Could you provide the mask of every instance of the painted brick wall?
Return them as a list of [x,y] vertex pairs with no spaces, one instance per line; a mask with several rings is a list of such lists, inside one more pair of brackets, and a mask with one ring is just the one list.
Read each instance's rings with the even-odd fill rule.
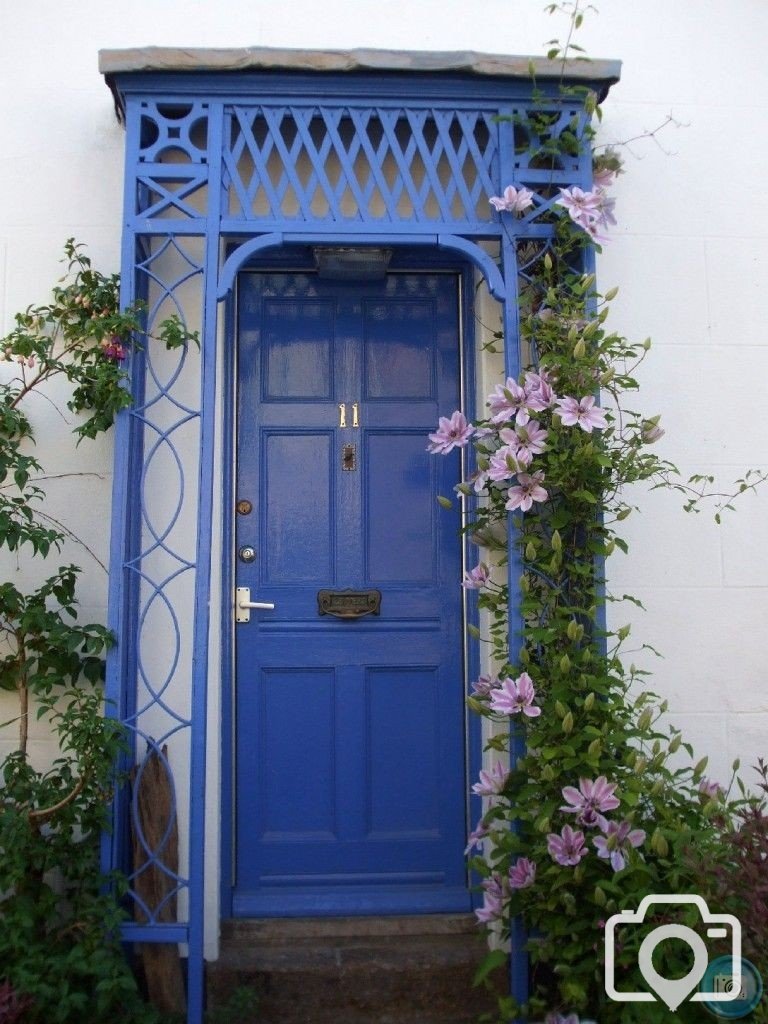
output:
[[[664,416],[662,452],[686,473],[711,470],[725,484],[751,467],[768,468],[768,289],[768,216],[763,177],[768,148],[763,127],[768,103],[768,72],[763,51],[768,28],[768,9],[762,0],[646,0],[641,4],[602,0],[599,16],[589,15],[579,41],[591,55],[624,60],[623,78],[607,101],[603,141],[620,143],[657,127],[670,114],[683,125],[625,145],[626,173],[617,184],[619,226],[598,265],[603,286],[620,285],[613,326],[635,337],[653,336],[655,343],[643,374],[642,410]],[[13,311],[43,299],[59,271],[57,260],[66,237],[82,239],[101,268],[117,270],[121,219],[122,130],[115,122],[110,95],[96,71],[97,48],[138,45],[342,47],[363,46],[410,49],[462,49],[541,54],[544,41],[565,33],[565,20],[542,13],[542,0],[424,0],[220,0],[120,0],[83,0],[66,8],[50,0],[0,5],[0,329],[9,330]],[[766,493],[746,496],[719,529],[709,513],[686,517],[677,496],[637,494],[645,513],[626,522],[631,555],[616,554],[609,565],[613,591],[638,594],[649,610],[643,615],[624,605],[611,612],[616,625],[631,620],[636,648],[649,642],[666,656],[658,661],[639,651],[634,659],[655,668],[655,688],[668,697],[674,720],[712,761],[712,776],[723,778],[735,755],[748,760],[766,752],[768,619]],[[93,470],[94,477],[69,477],[49,483],[50,512],[85,537],[99,560],[107,559],[110,482],[110,440],[73,450],[61,415],[40,399],[33,409],[43,462],[59,473]],[[72,546],[62,558],[84,564],[83,616],[103,617],[107,577],[92,556]],[[42,759],[51,751],[44,734],[34,733],[33,752]],[[4,701],[2,721],[12,714],[13,702]],[[16,577],[17,565],[6,559],[5,570]]]

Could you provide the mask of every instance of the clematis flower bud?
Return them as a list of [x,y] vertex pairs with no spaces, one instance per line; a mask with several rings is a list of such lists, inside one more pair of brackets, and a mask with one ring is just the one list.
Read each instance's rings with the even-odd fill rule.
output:
[[655,417],[642,421],[641,434],[643,442],[647,444],[652,444],[659,440],[665,433],[664,429],[659,426],[660,416]]

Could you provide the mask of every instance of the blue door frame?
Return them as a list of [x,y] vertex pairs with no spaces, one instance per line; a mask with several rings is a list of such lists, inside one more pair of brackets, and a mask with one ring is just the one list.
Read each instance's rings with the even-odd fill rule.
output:
[[[234,679],[234,642],[231,611],[226,605],[222,610],[222,680],[221,897],[222,918],[233,916],[233,873],[236,861],[234,835],[235,804]],[[462,403],[470,416],[474,413],[475,367],[474,269],[470,264],[438,252],[397,247],[390,268],[396,272],[446,273],[458,279],[461,343],[459,349]],[[237,328],[237,294],[234,290],[227,304],[225,335],[231,340],[225,364],[225,397],[223,449],[224,495],[234,500],[236,368],[234,339]],[[463,747],[455,753],[465,763],[466,773],[462,796],[466,805],[466,820],[473,822],[480,816],[481,800],[469,792],[469,776],[477,776],[482,760],[481,723],[479,717],[465,713]],[[312,271],[314,264],[306,249],[279,250],[270,257],[249,261],[245,269],[256,271]],[[235,518],[223,516],[222,543],[225,593],[236,587]],[[462,675],[465,687],[480,671],[477,645],[463,645]],[[477,594],[464,591],[461,595],[464,623],[477,625]],[[261,911],[265,915],[303,912],[287,902],[283,910],[277,902],[271,910]],[[414,913],[440,909],[436,902],[426,899],[412,909]],[[347,909],[334,911],[363,913],[352,898],[347,904]],[[463,563],[472,557],[467,540],[462,539]],[[479,905],[478,893],[469,892],[467,906]],[[320,908],[304,912],[314,916],[333,912]],[[402,912],[404,907],[395,904],[390,912]],[[370,913],[388,912],[381,905]],[[446,510],[438,510],[438,514],[448,516]],[[461,522],[456,518],[457,532]],[[459,579],[455,583],[458,592]]]

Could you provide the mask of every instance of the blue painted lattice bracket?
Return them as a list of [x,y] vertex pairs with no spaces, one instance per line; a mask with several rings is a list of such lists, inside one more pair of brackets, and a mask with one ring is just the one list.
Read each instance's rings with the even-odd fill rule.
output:
[[[134,406],[118,418],[109,604],[111,625],[120,640],[108,665],[108,697],[130,734],[134,784],[117,789],[111,834],[104,839],[104,867],[124,870],[133,920],[124,926],[125,941],[181,943],[187,949],[188,1022],[199,1024],[203,1011],[203,958],[206,720],[218,302],[229,293],[238,269],[256,252],[287,245],[354,244],[421,245],[449,249],[474,262],[503,308],[506,374],[517,377],[523,360],[519,347],[519,299],[532,261],[542,256],[553,234],[559,186],[590,184],[591,160],[586,152],[553,161],[541,155],[552,136],[583,129],[586,119],[578,101],[558,98],[556,85],[544,86],[550,98],[537,98],[539,134],[523,126],[533,105],[529,81],[356,76],[353,91],[344,75],[305,76],[263,72],[256,75],[128,74],[116,76],[127,127],[123,302],[146,301],[146,335],[130,360]],[[158,841],[151,841],[143,825],[136,793],[152,757],[175,783],[170,814]],[[201,336],[201,348],[167,353],[154,336],[159,322],[173,313]],[[493,213],[487,199],[511,183],[534,191],[534,207],[522,218]],[[516,924],[511,989],[522,1002],[528,989],[524,936]],[[162,880],[162,897],[151,905],[143,894],[142,879],[149,871]],[[516,606],[510,607],[510,650],[517,651],[522,626]],[[510,594],[515,592],[520,569],[514,536],[510,537]],[[171,853],[174,832],[179,834],[180,862]],[[520,739],[514,736],[513,755],[520,753]]]

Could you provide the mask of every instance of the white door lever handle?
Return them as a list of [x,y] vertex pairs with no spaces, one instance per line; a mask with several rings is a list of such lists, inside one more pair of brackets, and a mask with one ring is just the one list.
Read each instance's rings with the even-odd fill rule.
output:
[[260,610],[274,610],[275,606],[272,602],[255,602],[250,600],[250,587],[236,587],[235,602],[236,622],[241,623],[246,623],[250,621],[250,613],[251,609]]

